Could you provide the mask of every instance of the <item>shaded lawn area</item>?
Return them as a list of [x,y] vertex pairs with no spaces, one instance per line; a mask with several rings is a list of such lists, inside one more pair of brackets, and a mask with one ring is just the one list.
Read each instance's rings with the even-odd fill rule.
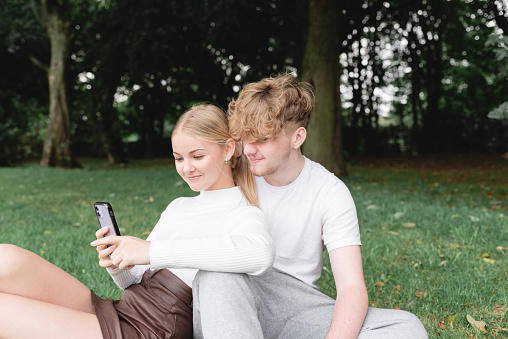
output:
[[[350,176],[343,179],[355,199],[361,230],[364,271],[371,306],[407,310],[417,315],[425,325],[431,338],[483,338],[508,337],[508,300],[508,212],[507,162],[500,157],[473,156],[365,159],[350,159]],[[135,161],[124,167],[110,168],[101,160],[82,160],[85,169],[44,169],[34,164],[25,164],[17,168],[0,168],[0,243],[11,243],[27,248],[68,271],[103,297],[119,298],[120,292],[103,268],[99,268],[96,251],[89,245],[98,226],[93,207],[94,201],[109,201],[113,206],[122,234],[145,238],[169,202],[177,197],[194,195],[177,174],[170,160]],[[325,252],[325,267],[320,282],[321,290],[335,298],[334,282]],[[486,334],[467,322],[466,315],[486,323]]]

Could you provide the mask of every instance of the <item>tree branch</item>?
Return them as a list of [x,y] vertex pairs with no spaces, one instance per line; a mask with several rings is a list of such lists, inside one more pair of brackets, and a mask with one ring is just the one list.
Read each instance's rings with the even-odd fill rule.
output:
[[37,67],[43,70],[47,73],[49,72],[49,66],[48,66],[32,55],[30,53],[29,57],[32,63]]

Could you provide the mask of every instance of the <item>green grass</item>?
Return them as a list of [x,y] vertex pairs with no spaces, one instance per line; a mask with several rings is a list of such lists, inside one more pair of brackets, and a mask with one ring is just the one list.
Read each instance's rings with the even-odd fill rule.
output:
[[[360,167],[356,165],[350,168],[351,176],[344,178],[356,202],[361,229],[364,270],[371,306],[404,309],[416,314],[423,322],[431,338],[484,338],[507,337],[508,331],[499,330],[507,327],[508,249],[501,251],[495,247],[508,248],[508,229],[506,170],[480,171],[475,169],[428,171],[405,169]],[[109,168],[104,161],[87,160],[82,162],[85,168],[77,170],[44,169],[35,164],[25,164],[17,168],[0,168],[0,243],[11,243],[29,249],[68,271],[103,297],[118,298],[120,292],[103,268],[98,267],[96,250],[89,245],[98,226],[93,207],[94,201],[109,201],[113,206],[122,233],[145,238],[169,202],[178,196],[195,194],[180,179],[169,160],[134,162],[125,167]],[[325,267],[320,283],[322,291],[335,297],[334,283],[325,253]],[[466,314],[486,322],[488,335],[476,330],[466,320]]]
[[[401,170],[390,168],[373,169],[353,167],[351,176],[344,180],[349,187],[356,203],[361,230],[364,271],[371,306],[386,308],[398,307],[418,315],[427,329],[431,338],[508,337],[508,331],[499,331],[499,328],[507,328],[508,261],[506,257],[508,250],[500,251],[496,247],[508,248],[508,230],[506,169],[486,174],[474,169],[434,171]],[[330,270],[324,270],[320,285],[328,294],[335,295]],[[473,328],[466,320],[467,313],[477,320],[485,320],[489,334],[484,334]]]

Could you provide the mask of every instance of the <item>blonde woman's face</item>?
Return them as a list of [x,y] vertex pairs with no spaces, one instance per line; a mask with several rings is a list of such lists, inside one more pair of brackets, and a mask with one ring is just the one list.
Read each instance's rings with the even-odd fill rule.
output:
[[185,132],[179,132],[172,136],[173,153],[175,160],[175,165],[178,173],[193,191],[214,190],[234,187],[234,183],[232,179],[230,166],[225,163],[226,151],[217,144],[200,140]]

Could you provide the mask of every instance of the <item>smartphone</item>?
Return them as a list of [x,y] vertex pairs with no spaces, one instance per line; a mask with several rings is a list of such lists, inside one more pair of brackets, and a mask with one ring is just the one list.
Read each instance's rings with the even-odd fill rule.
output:
[[121,235],[115,218],[113,210],[111,206],[108,202],[96,202],[94,205],[96,214],[101,227],[108,227],[109,229],[105,236],[106,237],[111,235],[115,235],[119,236]]

